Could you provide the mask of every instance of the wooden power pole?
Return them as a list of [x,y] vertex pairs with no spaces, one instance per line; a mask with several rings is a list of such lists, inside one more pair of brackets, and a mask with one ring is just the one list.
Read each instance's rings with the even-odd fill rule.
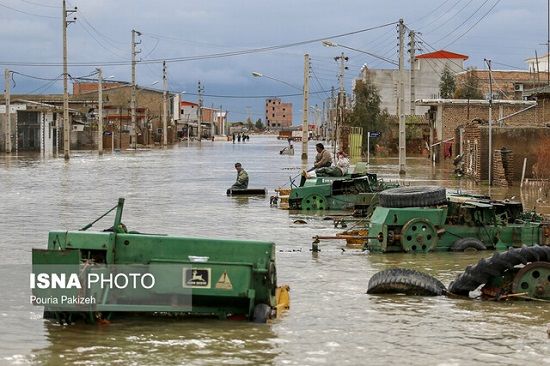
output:
[[404,36],[405,28],[403,19],[399,19],[399,29],[399,101],[398,105],[399,127],[399,174],[406,174],[406,136],[405,113],[405,90],[404,83],[405,79],[404,60]]
[[304,54],[304,74],[303,97],[303,113],[302,136],[302,149],[301,160],[307,160],[308,158],[307,149],[308,151],[308,109],[309,87],[309,79],[310,65],[309,54]]

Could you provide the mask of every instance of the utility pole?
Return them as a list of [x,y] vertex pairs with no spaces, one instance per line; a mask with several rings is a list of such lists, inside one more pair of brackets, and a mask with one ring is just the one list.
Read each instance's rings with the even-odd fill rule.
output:
[[344,113],[346,102],[345,100],[344,75],[346,67],[344,63],[348,61],[348,57],[342,52],[340,56],[334,58],[336,61],[340,61],[340,65],[338,77],[339,85],[337,111],[335,131],[336,134],[334,148],[334,156],[336,158],[337,146],[341,138],[340,133],[344,120]]
[[11,107],[10,102],[10,79],[11,73],[9,69],[5,69],[5,109],[6,107],[5,114],[6,125],[5,140],[5,149],[7,154],[10,154],[12,149],[11,140],[11,115],[10,111]]
[[132,146],[134,150],[137,149],[137,134],[136,111],[136,58],[137,54],[141,52],[141,50],[136,50],[136,45],[141,43],[142,41],[136,42],[136,36],[141,36],[141,32],[132,29],[131,54],[132,58],[131,65],[131,76],[132,80],[131,91],[131,112],[132,136]]
[[415,31],[410,30],[409,34],[410,40],[410,51],[409,49],[410,55],[410,114],[414,116],[416,113],[415,98],[416,100],[415,93],[415,61],[416,63],[415,54],[416,50],[415,37]]
[[[103,74],[101,68],[97,68],[98,76],[98,151],[99,155],[103,155]],[[112,137],[114,140],[114,133]]]
[[[329,114],[330,126],[331,130],[330,139],[332,144],[335,145],[335,112],[334,114],[336,104],[335,95],[335,89],[333,85],[331,88],[331,94],[330,103]],[[335,150],[335,146],[333,146],[334,151]]]
[[211,109],[211,136],[209,137],[213,138],[215,135],[215,114],[214,105],[212,102]]
[[489,185],[492,186],[492,110],[493,96],[492,77],[491,60],[486,60],[489,70],[490,91],[489,104],[489,129],[488,133],[489,153],[489,168],[488,173]]
[[198,81],[198,94],[199,98],[198,117],[198,137],[199,143],[200,143],[202,135],[202,128],[201,124],[202,120],[203,97],[202,94],[204,90],[204,87],[202,86],[200,81]]
[[167,91],[168,87],[167,80],[167,74],[166,61],[163,61],[163,115],[162,119],[163,127],[163,147],[166,148],[168,143],[167,137],[168,131],[167,127],[168,119],[168,100]]
[[307,151],[308,149],[308,109],[309,87],[309,81],[310,63],[309,54],[304,54],[304,74],[303,97],[303,113],[302,136],[302,150],[301,159],[307,161],[308,157]]
[[[64,138],[64,159],[69,161],[70,149],[70,137],[71,127],[69,119],[68,83],[67,56],[67,28],[70,23],[74,23],[77,19],[67,20],[67,16],[77,11],[77,8],[71,9],[66,9],[66,0],[63,0],[62,5],[62,25],[63,47],[63,87],[64,91],[63,98],[63,116]],[[18,144],[18,139],[16,133],[15,143],[17,152]]]
[[398,24],[399,34],[399,101],[398,105],[399,125],[399,174],[402,175],[406,173],[406,136],[405,113],[405,101],[404,82],[405,78],[404,61],[404,37],[405,27],[402,19],[400,19]]
[[322,123],[321,121],[322,129],[322,136],[325,140],[327,138],[326,133],[327,129],[326,122],[326,103],[324,99],[323,103],[322,112]]

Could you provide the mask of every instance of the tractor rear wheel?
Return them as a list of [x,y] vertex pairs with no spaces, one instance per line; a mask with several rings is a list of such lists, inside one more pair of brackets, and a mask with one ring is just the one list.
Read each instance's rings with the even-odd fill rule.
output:
[[450,248],[450,251],[457,252],[472,251],[487,250],[486,246],[479,239],[473,238],[463,238],[456,240]]
[[437,279],[429,275],[412,269],[396,268],[392,268],[377,273],[369,280],[367,294],[395,294],[400,293],[408,295],[423,296],[436,296],[443,295],[446,290],[444,285]]
[[446,202],[446,189],[438,186],[412,186],[408,187],[401,187],[385,190],[378,194],[380,206],[391,208],[416,207],[423,207],[439,205]]
[[269,305],[261,303],[255,305],[253,315],[253,321],[256,323],[267,323],[267,322],[271,317],[272,312],[272,308]]
[[532,262],[550,262],[550,246],[540,246],[536,245],[532,247],[512,248],[505,252],[496,253],[491,257],[487,259],[482,259],[475,265],[467,267],[449,286],[449,292],[458,295],[468,296],[470,291],[474,291],[480,286],[487,283],[493,278],[503,276],[506,272],[514,269],[514,267],[521,264],[526,265]]
[[327,203],[325,197],[317,194],[312,194],[302,199],[301,204],[301,208],[302,210],[311,211],[324,210],[328,208]]

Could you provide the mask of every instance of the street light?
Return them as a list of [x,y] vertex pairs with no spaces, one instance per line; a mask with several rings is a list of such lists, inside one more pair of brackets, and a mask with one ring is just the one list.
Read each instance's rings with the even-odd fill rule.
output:
[[340,47],[348,49],[357,52],[363,53],[375,58],[379,59],[397,66],[399,65],[397,62],[385,57],[374,54],[370,52],[358,49],[344,45],[330,41],[331,40],[323,40],[322,42],[323,46],[328,47]]
[[292,88],[302,91],[302,88],[296,86],[284,81],[259,72],[253,72],[251,73],[253,77],[262,77],[270,79],[284,84]]

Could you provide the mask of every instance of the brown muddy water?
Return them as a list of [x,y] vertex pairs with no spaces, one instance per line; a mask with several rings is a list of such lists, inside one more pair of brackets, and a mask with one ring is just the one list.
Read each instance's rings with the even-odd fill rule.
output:
[[[70,162],[33,155],[14,157],[0,156],[0,353],[0,364],[85,365],[209,365],[232,364],[277,365],[490,365],[550,365],[550,341],[545,331],[550,319],[550,307],[547,303],[529,302],[496,303],[438,297],[372,296],[365,294],[369,278],[378,271],[393,266],[409,267],[430,273],[447,284],[465,267],[490,253],[459,254],[433,253],[422,255],[394,254],[371,254],[342,248],[342,243],[327,242],[315,258],[309,250],[312,235],[331,235],[338,231],[321,216],[307,216],[307,225],[296,225],[293,221],[304,216],[269,207],[269,198],[233,198],[225,196],[225,190],[235,179],[234,163],[239,160],[249,173],[252,187],[267,187],[272,195],[274,188],[284,184],[302,168],[299,151],[294,157],[277,154],[284,144],[273,137],[252,137],[250,142],[238,144],[220,142],[184,143],[171,149],[105,154],[102,158],[91,152],[75,152]],[[32,247],[45,248],[49,229],[79,229],[116,204],[118,197],[126,197],[124,221],[131,230],[179,235],[267,240],[277,243],[278,281],[291,287],[291,309],[283,318],[269,325],[214,320],[132,319],[114,322],[107,326],[85,325],[61,326],[42,319],[42,309],[29,305],[28,277]],[[409,168],[405,181],[415,184],[431,183],[456,188],[459,183],[451,176],[452,166],[436,169],[423,157],[408,160]],[[493,189],[491,194],[500,198],[523,198],[526,205],[550,214],[550,208],[537,190],[523,196],[518,189],[508,190]],[[373,160],[372,171],[379,172],[384,178],[396,180],[396,159]],[[487,189],[461,182],[462,189],[487,193]],[[111,217],[93,227],[102,229],[111,226]],[[310,163],[313,159],[313,149],[310,145]]]

